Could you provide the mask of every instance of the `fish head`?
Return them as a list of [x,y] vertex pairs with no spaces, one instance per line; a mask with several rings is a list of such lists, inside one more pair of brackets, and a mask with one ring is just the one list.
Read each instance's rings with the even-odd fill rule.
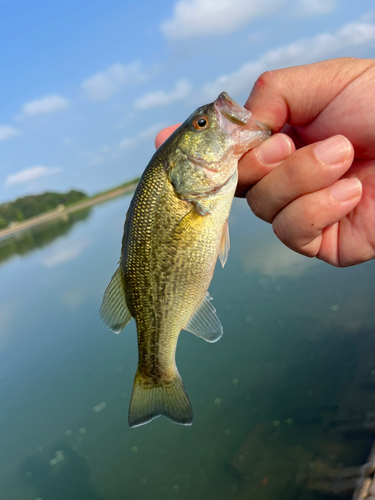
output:
[[170,179],[177,193],[187,199],[189,193],[197,195],[209,194],[226,184],[231,177],[236,174],[238,159],[247,151],[257,146],[271,135],[271,130],[253,119],[251,112],[247,110],[238,104],[223,91],[214,102],[200,107],[177,129],[171,138],[172,145],[168,159],[168,171]]

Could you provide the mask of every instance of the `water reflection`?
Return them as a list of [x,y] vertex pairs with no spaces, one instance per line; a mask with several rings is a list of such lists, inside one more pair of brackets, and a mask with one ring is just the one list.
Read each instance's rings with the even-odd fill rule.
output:
[[64,443],[58,443],[51,449],[51,457],[49,460],[36,456],[31,456],[26,458],[19,468],[19,470],[22,480],[28,485],[34,489],[37,497],[43,500],[104,500],[104,498],[95,492],[90,482],[90,473],[87,460],[71,448]]
[[301,275],[307,270],[319,262],[315,259],[310,259],[291,251],[287,248],[275,237],[270,233],[269,237],[260,240],[256,242],[252,241],[252,244],[243,248],[242,258],[244,269],[248,272],[256,272],[273,279],[283,276],[297,276]]
[[[26,256],[0,268],[0,302],[0,389],[2,408],[0,415],[0,497],[9,500],[115,500],[153,498],[168,500],[249,500],[332,500],[337,476],[347,468],[365,463],[375,431],[375,370],[375,262],[343,271],[296,255],[277,243],[269,226],[250,218],[247,207],[236,199],[231,217],[231,251],[224,271],[218,266],[210,290],[225,332],[220,342],[210,345],[185,331],[181,335],[177,351],[177,364],[194,407],[195,421],[188,429],[161,419],[134,430],[127,427],[127,412],[138,357],[134,320],[121,335],[113,335],[101,322],[98,313],[104,289],[118,262],[124,217],[129,199],[121,198],[99,207],[69,234],[66,228],[49,227],[33,237],[48,242],[63,234],[58,242],[40,250],[35,240]],[[350,496],[351,476],[336,490]]]
[[60,218],[49,222],[39,227],[28,230],[6,239],[0,240],[0,266],[16,255],[22,256],[48,245],[55,240],[69,233],[73,226],[78,222],[86,220],[90,216],[92,207],[69,214],[64,218]]
[[68,262],[77,258],[85,249],[90,243],[90,239],[86,238],[84,239],[81,238],[73,243],[71,242],[66,242],[62,241],[52,252],[43,259],[43,265],[48,268],[52,268]]

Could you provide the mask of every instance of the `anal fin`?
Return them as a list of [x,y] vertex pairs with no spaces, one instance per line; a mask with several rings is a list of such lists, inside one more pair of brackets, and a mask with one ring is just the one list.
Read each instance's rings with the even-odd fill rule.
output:
[[118,333],[128,324],[132,317],[128,309],[126,302],[123,276],[121,268],[119,267],[113,276],[105,291],[102,304],[100,310],[100,316],[103,321],[113,332]]
[[212,343],[217,341],[223,336],[223,328],[216,314],[216,310],[211,303],[212,298],[207,291],[202,302],[188,322],[184,328],[184,330],[188,331],[205,340]]

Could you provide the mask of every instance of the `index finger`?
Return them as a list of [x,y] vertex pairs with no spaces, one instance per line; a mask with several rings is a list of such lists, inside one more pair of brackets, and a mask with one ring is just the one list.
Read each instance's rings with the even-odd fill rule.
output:
[[338,58],[308,65],[292,67],[263,73],[257,80],[245,105],[253,114],[255,119],[271,127],[274,132],[280,131],[286,123],[296,127],[306,125],[316,118],[341,91],[355,79],[374,64],[373,60],[346,58]]
[[165,128],[159,132],[156,136],[155,141],[155,146],[157,150],[165,141],[181,124],[182,123],[180,123]]

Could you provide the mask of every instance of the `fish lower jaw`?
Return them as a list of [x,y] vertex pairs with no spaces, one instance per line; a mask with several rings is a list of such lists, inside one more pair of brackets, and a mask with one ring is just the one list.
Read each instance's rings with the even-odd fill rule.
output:
[[273,134],[268,128],[264,128],[259,130],[244,129],[240,131],[237,143],[234,149],[234,154],[238,159],[244,154],[250,150],[253,149],[269,138]]

